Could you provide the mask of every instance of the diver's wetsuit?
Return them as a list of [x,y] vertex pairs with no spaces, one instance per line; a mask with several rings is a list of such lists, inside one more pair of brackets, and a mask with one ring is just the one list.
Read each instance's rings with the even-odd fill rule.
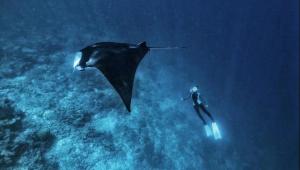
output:
[[193,92],[192,94],[191,92],[191,97],[193,101],[194,108],[197,113],[197,114],[203,122],[205,126],[207,124],[205,120],[201,114],[200,112],[200,108],[204,113],[206,113],[209,118],[214,122],[214,119],[210,113],[206,108],[205,104],[199,93],[200,92]]

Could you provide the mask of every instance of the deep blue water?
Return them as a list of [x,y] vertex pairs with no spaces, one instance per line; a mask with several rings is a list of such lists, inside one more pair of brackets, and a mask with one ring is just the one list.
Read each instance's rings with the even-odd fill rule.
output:
[[[235,169],[279,169],[299,169],[299,2],[295,0],[288,1],[280,0],[266,1],[254,0],[210,1],[206,0],[174,1],[144,0],[135,1],[115,0],[56,0],[48,1],[30,0],[24,1],[10,0],[1,0],[0,5],[0,135],[0,169],[168,169],[202,169],[206,170]],[[72,72],[73,53],[88,45],[103,41],[109,41],[135,43],[145,41],[152,46],[183,46],[188,48],[172,50],[151,50],[139,65],[135,80],[131,113],[127,112],[119,97],[101,73],[96,70],[87,70],[83,72]],[[190,100],[182,102],[180,98],[189,94],[189,88],[194,85],[198,85],[202,94],[208,103],[210,110],[221,127],[222,141],[206,137],[201,120],[197,117]]]

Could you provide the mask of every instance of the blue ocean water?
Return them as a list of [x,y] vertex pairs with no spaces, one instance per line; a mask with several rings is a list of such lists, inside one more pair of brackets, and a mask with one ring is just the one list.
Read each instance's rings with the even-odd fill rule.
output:
[[[1,0],[0,5],[0,153],[0,169],[64,169],[69,170],[96,169],[201,169],[206,170],[261,169],[265,170],[299,169],[299,2],[295,0],[290,1],[278,0],[269,1],[249,0],[216,1],[200,0],[180,1],[140,0],[136,1],[114,0],[54,0],[48,1],[30,0],[24,1],[10,0]],[[138,67],[133,90],[132,112],[128,113],[119,96],[102,74],[97,69],[90,69],[83,72],[73,72],[73,54],[88,45],[103,41],[135,43],[145,41],[152,46],[184,46],[184,49],[164,50],[150,50]],[[195,112],[191,100],[181,101],[181,97],[189,96],[189,88],[197,84],[201,93],[209,105],[208,109],[219,124],[222,135],[221,141],[206,137],[203,124]]]

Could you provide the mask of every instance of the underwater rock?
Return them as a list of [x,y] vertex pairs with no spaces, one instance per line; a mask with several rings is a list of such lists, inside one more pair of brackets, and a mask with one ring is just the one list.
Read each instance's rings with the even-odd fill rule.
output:
[[93,142],[97,141],[100,145],[104,147],[104,149],[110,152],[112,152],[116,151],[116,146],[114,144],[113,135],[111,133],[105,132],[101,132],[97,131],[94,129],[89,129],[85,137],[85,140],[88,142]]
[[58,167],[57,163],[47,159],[45,157],[46,152],[51,148],[55,141],[56,137],[51,133],[49,129],[45,128],[41,128],[43,129],[35,129],[37,130],[31,129],[27,129],[22,136],[22,140],[23,138],[25,142],[26,140],[26,150],[24,150],[23,154],[18,162],[22,167],[29,167],[33,169],[59,169],[56,167]]
[[14,107],[14,103],[10,100],[6,99],[0,103],[0,165],[0,169],[4,169],[17,166],[17,161],[18,163],[20,159],[21,164],[26,165],[29,167],[44,167],[49,164],[49,167],[54,167],[55,163],[48,162],[44,157],[44,155],[53,144],[56,138],[49,130],[44,128],[35,130],[34,128],[30,128],[24,125],[23,121],[25,113],[20,111],[17,111]]
[[55,140],[55,136],[49,131],[51,130],[45,129],[40,129],[42,130],[38,130],[33,133],[32,138],[31,136],[32,141],[31,145],[33,149],[38,148],[40,152],[41,151],[44,152],[46,150],[50,147],[51,147]]
[[85,126],[86,123],[90,122],[92,114],[87,112],[74,112],[76,113],[72,113],[63,115],[62,121],[67,124],[70,125],[74,126],[75,127],[79,127],[77,128]]
[[17,111],[12,107],[13,102],[7,99],[4,100],[4,101],[0,103],[0,151],[1,149],[0,156],[0,168],[5,168],[10,166],[14,164],[20,157],[25,151],[28,147],[27,143],[24,141],[15,140],[17,136],[19,136],[22,130],[22,120],[24,117],[24,113],[19,111]]
[[34,54],[32,53],[23,53],[20,51],[15,51],[11,49],[10,50],[1,52],[1,57],[0,68],[1,66],[0,73],[0,77],[7,78],[12,78],[23,75],[28,71],[32,69],[37,62],[35,57],[31,56]]

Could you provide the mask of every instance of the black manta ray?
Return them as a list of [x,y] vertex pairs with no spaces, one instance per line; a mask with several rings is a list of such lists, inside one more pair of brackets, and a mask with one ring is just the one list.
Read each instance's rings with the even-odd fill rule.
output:
[[73,68],[82,71],[87,67],[94,67],[100,70],[119,94],[126,107],[129,112],[131,111],[131,104],[132,92],[135,74],[138,66],[141,61],[146,54],[151,48],[162,49],[166,49],[181,48],[179,47],[147,47],[146,42],[143,42],[137,45],[133,44],[110,42],[100,42],[86,47],[77,52],[75,56]]

